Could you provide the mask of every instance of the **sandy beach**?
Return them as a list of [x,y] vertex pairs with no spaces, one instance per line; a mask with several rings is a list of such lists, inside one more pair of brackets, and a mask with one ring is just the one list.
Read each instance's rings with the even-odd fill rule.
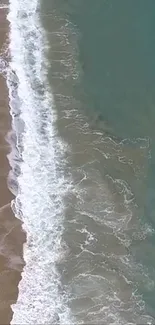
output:
[[[23,265],[22,254],[22,248],[24,239],[24,235],[22,230],[20,221],[16,219],[11,209],[10,203],[13,198],[12,194],[9,190],[7,184],[7,179],[10,168],[7,156],[11,149],[9,145],[5,140],[8,132],[11,128],[11,120],[9,110],[8,91],[5,80],[1,74],[0,77],[0,324],[9,324],[12,317],[12,311],[10,305],[16,302],[18,291],[18,284],[20,280]],[[0,53],[4,52],[2,51],[7,38],[8,28],[8,21],[6,20],[7,8],[0,8]]]

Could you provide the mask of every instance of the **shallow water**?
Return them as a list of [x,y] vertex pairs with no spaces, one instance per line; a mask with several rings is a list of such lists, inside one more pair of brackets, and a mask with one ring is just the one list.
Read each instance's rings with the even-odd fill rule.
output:
[[[19,287],[19,296],[16,304],[12,306],[14,313],[12,324],[21,323],[44,322],[63,324],[111,324],[154,324],[154,280],[154,239],[153,204],[149,202],[154,196],[152,169],[154,158],[153,141],[154,137],[153,118],[154,92],[153,94],[154,79],[153,40],[154,36],[152,31],[154,2],[132,1],[81,1],[43,1],[40,8],[37,1],[22,0],[10,2],[10,13],[8,17],[11,23],[10,44],[12,59],[10,67],[15,72],[17,83],[16,92],[10,94],[12,102],[17,104],[11,110],[17,137],[18,148],[20,155],[20,173],[16,175],[18,190],[13,208],[17,217],[23,221],[23,226],[27,233],[27,242],[24,248],[24,257],[26,264]],[[12,74],[8,74],[8,80],[12,80]],[[18,105],[18,116],[14,115]]]

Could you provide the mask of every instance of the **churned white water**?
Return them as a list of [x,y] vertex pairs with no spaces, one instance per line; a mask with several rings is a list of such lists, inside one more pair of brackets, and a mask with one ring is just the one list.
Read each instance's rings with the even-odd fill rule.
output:
[[0,9],[7,9],[8,7],[8,5],[6,4],[2,4],[4,3],[0,4]]
[[63,243],[61,237],[63,230],[63,196],[69,185],[65,180],[63,174],[63,155],[65,151],[65,146],[59,139],[54,128],[54,124],[56,117],[54,111],[54,101],[49,89],[46,74],[46,66],[44,52],[48,47],[44,33],[39,20],[39,5],[38,0],[10,0],[8,19],[10,23],[10,48],[11,60],[7,75],[7,80],[9,88],[10,100],[10,109],[12,116],[12,126],[16,135],[16,147],[18,150],[20,172],[16,175],[17,191],[17,195],[15,200],[12,205],[16,216],[22,220],[24,229],[27,235],[27,240],[24,246],[24,254],[25,266],[22,275],[22,279],[19,285],[19,293],[16,305],[12,305],[13,317],[11,324],[38,324],[49,323],[66,324],[73,323],[66,303],[67,297],[63,290],[59,273],[57,270],[56,264],[62,259],[67,249]]

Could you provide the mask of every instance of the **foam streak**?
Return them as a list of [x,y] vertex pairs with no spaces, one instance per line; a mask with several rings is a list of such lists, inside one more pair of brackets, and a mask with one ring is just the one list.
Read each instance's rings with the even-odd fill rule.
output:
[[61,236],[63,231],[63,194],[67,189],[63,174],[60,170],[60,162],[63,158],[62,145],[57,137],[56,131],[52,125],[56,118],[53,107],[54,107],[53,95],[51,95],[46,76],[46,67],[43,49],[47,48],[46,38],[39,19],[39,4],[37,0],[10,0],[8,19],[10,23],[10,44],[11,60],[7,75],[7,80],[9,88],[10,100],[10,110],[12,117],[12,125],[17,139],[16,144],[21,161],[16,163],[20,165],[20,171],[17,177],[17,196],[15,201],[12,206],[16,216],[22,220],[24,229],[27,235],[27,241],[24,247],[24,258],[26,265],[24,269],[19,287],[19,296],[16,304],[12,306],[14,313],[11,324],[30,324],[45,323],[70,324],[70,318],[69,311],[66,305],[67,297],[63,290],[59,273],[56,266],[61,259],[65,250],[61,240]]

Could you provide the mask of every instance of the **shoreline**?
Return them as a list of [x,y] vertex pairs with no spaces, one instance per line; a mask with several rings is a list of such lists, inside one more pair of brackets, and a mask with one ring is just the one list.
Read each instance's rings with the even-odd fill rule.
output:
[[[23,244],[25,241],[25,235],[22,229],[20,220],[15,217],[11,208],[11,201],[15,198],[8,188],[8,176],[11,168],[7,157],[11,150],[10,143],[5,139],[11,130],[11,118],[9,110],[9,95],[5,78],[0,72],[0,194],[1,192],[0,201],[0,284],[1,288],[0,295],[0,324],[10,324],[13,313],[10,306],[16,302],[18,293],[18,285],[21,278],[21,274],[23,267]],[[6,7],[0,7],[0,53],[3,52],[3,47],[4,47],[8,36],[9,28],[9,24],[6,17],[8,12],[7,4]]]

